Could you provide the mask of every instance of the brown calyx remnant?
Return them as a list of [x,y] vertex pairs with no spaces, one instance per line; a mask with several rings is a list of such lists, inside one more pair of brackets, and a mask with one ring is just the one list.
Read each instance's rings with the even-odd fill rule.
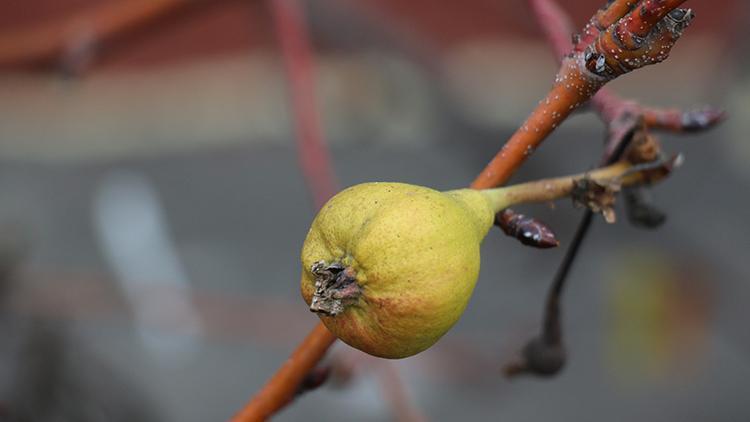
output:
[[310,305],[311,312],[321,313],[330,316],[335,316],[344,311],[347,306],[357,301],[361,294],[361,289],[356,280],[356,275],[353,269],[345,266],[339,262],[335,262],[328,264],[324,261],[317,261],[311,267],[311,271],[315,278],[315,290]]
[[649,162],[632,165],[624,172],[608,179],[595,177],[589,174],[574,180],[570,195],[575,206],[587,208],[593,212],[602,214],[608,223],[615,223],[614,205],[616,196],[624,186],[639,184],[653,184],[669,176],[674,170],[683,164],[683,155],[677,154],[667,159],[659,159]]

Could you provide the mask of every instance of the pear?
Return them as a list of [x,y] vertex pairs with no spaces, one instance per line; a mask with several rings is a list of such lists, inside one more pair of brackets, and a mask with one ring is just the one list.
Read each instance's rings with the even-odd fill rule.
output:
[[[442,192],[425,187],[399,183],[365,183],[343,190],[326,203],[315,218],[304,242],[301,255],[302,266],[301,293],[310,308],[336,337],[353,347],[372,355],[385,358],[404,358],[426,350],[442,337],[458,320],[468,304],[480,271],[480,244],[493,224],[495,214],[506,207],[519,203],[547,201],[574,193],[582,179],[607,184],[631,184],[644,181],[643,174],[631,171],[628,163],[620,163],[587,174],[533,182],[501,188],[482,190],[464,189]],[[653,174],[647,181],[655,181]]]
[[444,193],[424,187],[398,183],[365,183],[344,190],[331,199],[321,210],[313,222],[302,249],[302,295],[312,311],[316,311],[328,329],[341,340],[353,347],[375,356],[387,358],[401,358],[413,355],[430,347],[456,323],[468,303],[479,273],[480,261],[479,245],[493,224],[494,212],[489,199],[480,191],[466,189]]

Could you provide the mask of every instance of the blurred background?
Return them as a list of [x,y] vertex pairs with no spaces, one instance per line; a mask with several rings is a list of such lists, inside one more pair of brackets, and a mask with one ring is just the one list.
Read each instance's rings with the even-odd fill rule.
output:
[[[0,4],[0,421],[216,421],[228,419],[265,382],[319,319],[308,311],[299,294],[299,249],[315,212],[297,156],[294,125],[275,20],[267,1],[211,0],[3,0]],[[685,152],[686,164],[669,181],[649,191],[655,204],[669,215],[659,231],[641,231],[620,218],[616,226],[597,221],[574,268],[564,301],[564,326],[570,361],[557,378],[504,380],[500,369],[538,329],[544,295],[565,248],[543,251],[526,248],[497,231],[485,240],[481,276],[470,306],[456,327],[433,348],[413,358],[385,364],[338,343],[329,356],[350,363],[350,375],[302,397],[277,416],[279,421],[404,420],[406,414],[391,393],[397,376],[415,411],[428,420],[750,421],[750,331],[747,327],[750,292],[750,165],[750,52],[746,44],[750,6],[743,0],[690,0],[697,17],[666,63],[640,70],[610,84],[619,94],[650,105],[690,107],[708,103],[728,109],[730,118],[717,129],[695,136],[662,135],[667,152]],[[314,53],[316,106],[341,187],[367,181],[399,181],[446,189],[467,186],[552,84],[556,63],[525,0],[426,1],[370,0],[304,0],[300,3]],[[564,123],[513,178],[516,182],[591,169],[600,155],[605,127],[594,113],[579,113]],[[562,200],[555,208],[539,206],[521,209],[551,224],[564,245],[570,241],[581,213]],[[604,0],[561,2],[580,28]]]

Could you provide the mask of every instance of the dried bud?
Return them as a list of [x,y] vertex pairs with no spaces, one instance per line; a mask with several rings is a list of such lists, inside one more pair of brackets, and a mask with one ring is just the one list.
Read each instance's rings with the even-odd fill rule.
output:
[[726,113],[722,110],[709,107],[706,107],[701,109],[691,110],[683,112],[681,118],[681,127],[683,131],[690,132],[696,132],[708,129],[720,122],[726,117]]
[[575,206],[587,208],[594,212],[601,213],[608,223],[614,223],[616,219],[614,208],[616,194],[620,191],[620,184],[615,182],[607,183],[601,183],[587,177],[575,181],[575,185],[571,194],[571,197]]
[[655,161],[661,156],[661,146],[657,138],[646,130],[645,125],[641,125],[633,134],[632,139],[627,149],[625,156],[629,162],[636,164]]

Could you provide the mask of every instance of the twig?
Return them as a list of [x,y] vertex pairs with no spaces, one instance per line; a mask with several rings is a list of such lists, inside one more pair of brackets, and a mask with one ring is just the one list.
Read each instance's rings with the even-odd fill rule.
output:
[[203,0],[120,0],[114,3],[110,2],[95,5],[73,15],[50,22],[45,22],[36,26],[0,33],[0,67],[23,66],[56,63],[64,60],[64,56],[71,48],[76,49],[82,36],[94,43],[100,43],[153,22],[160,18],[186,6],[192,5]]
[[639,118],[642,117],[647,128],[677,133],[693,133],[710,129],[726,118],[726,113],[720,109],[708,106],[691,110],[682,110],[675,108],[665,109],[661,108],[644,106],[634,101],[625,100],[606,88],[600,91],[592,100],[593,105],[605,123],[612,124],[623,118],[630,120],[630,124]]
[[534,151],[541,143],[572,111],[590,98],[604,83],[604,79],[593,76],[580,66],[578,61],[571,57],[564,59],[553,87],[550,91],[521,126],[511,137],[475,180],[471,184],[471,188],[480,189],[494,187],[505,183],[513,173]]
[[312,369],[323,357],[328,349],[336,339],[320,322],[307,337],[297,348],[291,356],[262,389],[244,408],[231,419],[232,422],[249,422],[264,421],[287,403],[294,396],[302,381]]
[[277,36],[280,42],[284,65],[287,76],[296,132],[297,149],[298,157],[316,208],[319,209],[338,189],[332,169],[331,159],[327,150],[315,101],[314,65],[307,31],[300,6],[296,0],[272,0],[268,3],[272,9]]
[[[713,107],[705,107],[693,110],[665,109],[642,106],[636,102],[623,99],[604,86],[593,97],[591,101],[602,119],[608,125],[610,136],[606,146],[608,157],[633,130],[641,118],[647,127],[675,132],[696,132],[706,130],[721,122],[726,116],[724,111]],[[569,18],[554,0],[529,0],[532,9],[559,63],[571,50],[571,46],[575,45],[574,51],[583,52],[587,46],[596,40],[603,30],[612,25],[631,11],[637,2],[636,0],[616,0],[598,11],[584,29],[583,35],[573,34],[573,27]],[[505,210],[496,224],[507,233],[516,233],[515,237],[525,244],[534,247],[549,247],[555,244],[538,245],[533,242],[527,242],[523,232],[517,231],[507,224],[519,217],[512,209]],[[636,190],[628,190],[628,198],[639,198]],[[537,226],[543,224],[527,216],[530,225]],[[643,211],[646,204],[640,204]],[[476,187],[485,187],[482,183]],[[653,216],[659,213],[654,211]]]
[[[574,110],[590,99],[608,81],[618,76],[649,64],[654,64],[666,59],[674,44],[692,17],[689,10],[671,14],[684,0],[645,0],[635,9],[620,17],[621,10],[612,10],[610,19],[618,18],[614,24],[590,37],[590,44],[583,44],[579,36],[576,51],[562,59],[561,66],[552,89],[470,186],[474,188],[486,188],[499,185],[507,181],[513,173],[552,131]],[[565,26],[568,19],[560,18],[559,8],[555,8],[551,2],[545,3],[532,3],[536,10],[544,12],[550,21],[554,19],[557,24]],[[551,38],[556,48],[562,48],[566,45],[557,35]],[[616,1],[607,5],[607,9],[621,7],[621,2]]]
[[[601,87],[591,100],[603,120],[607,123],[611,133],[607,148],[610,155],[633,129],[641,116],[648,127],[669,130],[676,132],[693,132],[710,128],[726,117],[723,111],[710,107],[689,111],[681,111],[676,109],[664,110],[656,108],[646,108],[635,102],[622,99],[605,87]],[[573,26],[568,16],[554,0],[529,0],[532,9],[560,65],[575,44],[574,51],[585,55],[584,50],[600,36],[602,32],[630,12],[637,2],[636,0],[615,0],[597,12],[583,30],[583,35],[573,35]],[[515,237],[528,246],[539,247],[553,247],[555,243],[538,244],[534,242],[528,242],[524,234],[530,232],[517,230],[507,224],[512,221],[517,221],[519,217],[512,209],[508,209],[497,219],[497,225],[508,234]],[[528,226],[534,228],[545,225],[530,217],[525,217]],[[545,110],[546,102],[542,106],[542,114],[554,115],[555,111]],[[486,188],[486,184],[476,180],[473,187]],[[529,152],[534,148],[538,143],[526,147]],[[499,155],[507,154],[504,150]]]
[[[710,107],[706,107],[694,110],[683,111],[678,109],[662,109],[654,107],[644,107],[634,101],[628,101],[621,98],[606,87],[602,87],[592,99],[593,104],[604,121],[609,124],[625,113],[642,114],[647,127],[675,132],[693,132],[711,128],[725,117],[724,111]],[[533,11],[555,55],[559,60],[569,52],[571,47],[571,38],[578,38],[577,49],[581,49],[586,45],[586,39],[581,36],[572,36],[573,28],[569,18],[555,0],[529,0]],[[597,28],[605,28],[615,23],[619,16],[626,14],[638,2],[635,0],[616,0],[609,7],[601,9],[592,19],[585,29],[584,33],[593,31],[598,36]],[[589,42],[593,41],[592,37]]]
[[[270,0],[268,3],[271,8],[278,37],[280,41],[284,64],[289,84],[289,92],[297,134],[297,149],[301,167],[317,210],[337,191],[329,156],[327,151],[315,105],[313,63],[310,46],[300,6],[296,0]],[[336,338],[320,321],[302,344],[299,345],[290,358],[278,371],[232,420],[234,422],[251,422],[264,420],[291,402],[303,381],[323,357]]]
[[[575,203],[585,206],[596,204],[606,195],[606,191],[613,193],[619,192],[620,187],[650,185],[660,181],[670,175],[682,162],[682,156],[678,155],[668,159],[655,158],[646,162],[626,160],[622,160],[594,170],[572,175],[543,179],[496,188],[484,190],[490,200],[491,206],[495,209],[502,209],[509,205],[549,202],[566,197],[571,197]],[[617,156],[623,155],[621,151],[617,151]]]
[[[666,110],[643,107],[636,102],[623,100],[604,87],[593,97],[594,104],[602,119],[608,126],[609,134],[601,161],[602,165],[612,163],[621,158],[635,137],[657,150],[647,160],[658,157],[658,142],[648,134],[647,128],[651,127],[678,132],[684,132],[704,130],[712,127],[725,117],[722,111],[710,108],[686,112],[674,109]],[[529,373],[544,376],[556,375],[565,364],[566,356],[561,327],[561,296],[572,266],[593,221],[593,212],[587,208],[548,292],[540,335],[530,340],[522,351],[521,360],[507,364],[504,369],[507,376]],[[545,29],[545,33],[556,54],[561,54],[571,28],[568,18],[553,0],[530,0],[539,22]],[[581,36],[574,36],[577,51],[584,51],[587,43],[594,42],[607,27],[616,23],[621,17],[632,13],[637,1],[633,0],[614,0],[593,17]],[[638,202],[639,198],[637,189],[626,190],[626,197],[631,199],[629,206],[629,217],[645,227],[654,227],[664,221],[664,216],[646,204]],[[654,2],[645,1],[641,4],[641,8],[654,6]],[[644,156],[630,157],[640,162]],[[644,148],[640,144],[632,148]],[[658,13],[668,13],[662,10]]]

